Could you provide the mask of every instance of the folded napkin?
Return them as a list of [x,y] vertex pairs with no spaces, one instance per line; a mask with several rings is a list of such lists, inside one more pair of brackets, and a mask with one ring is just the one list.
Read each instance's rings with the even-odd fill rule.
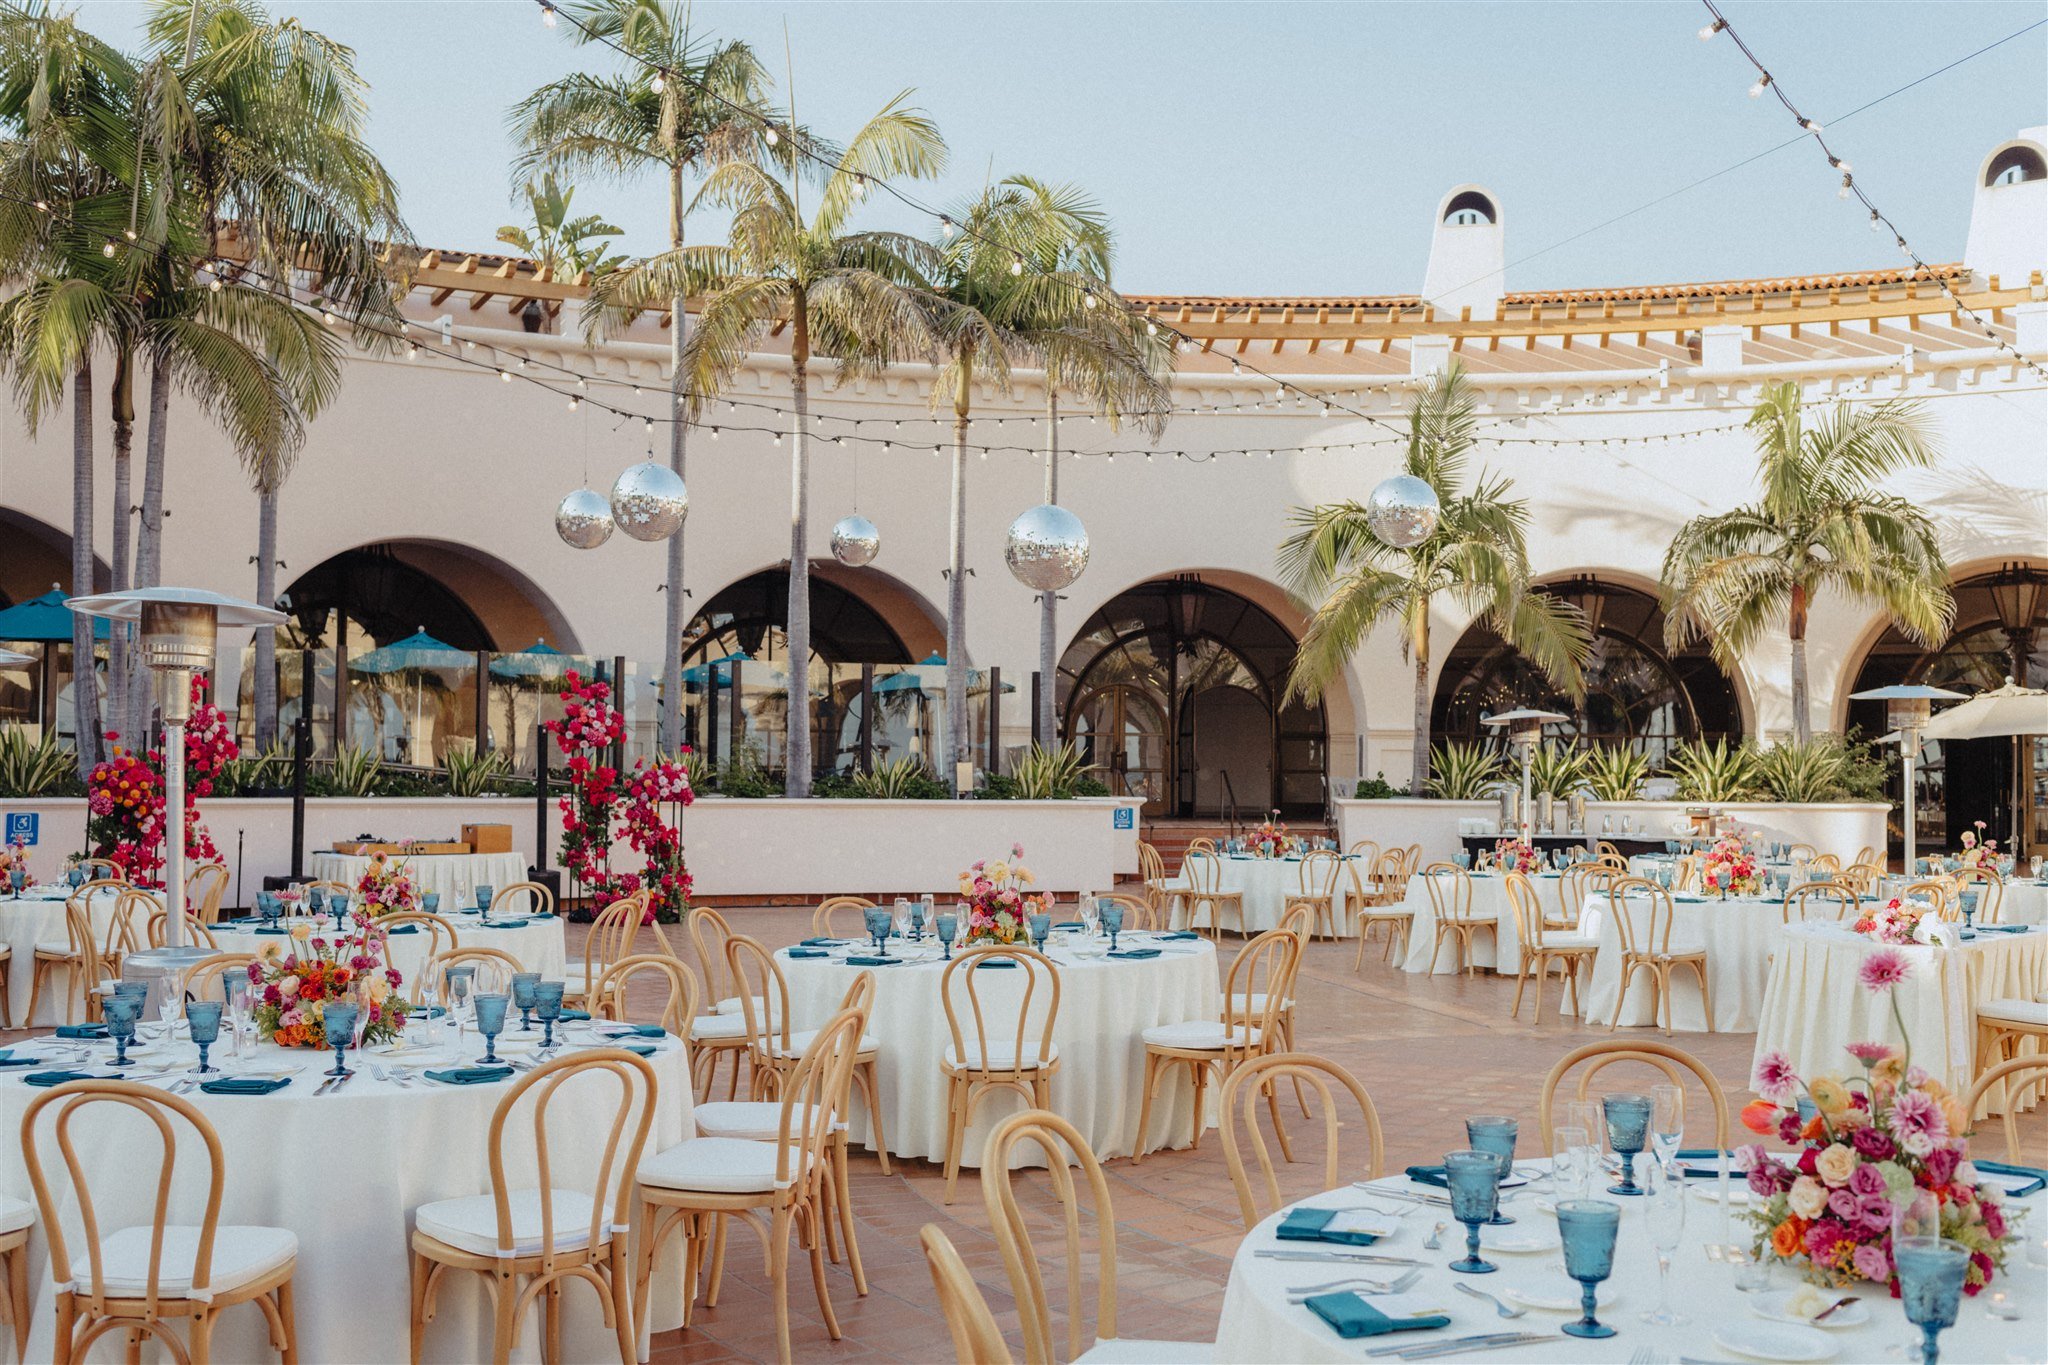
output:
[[431,1005],[425,1006],[415,1005],[410,1013],[419,1014],[428,1019],[437,1019],[445,1017],[447,1012],[445,1007],[437,1005]]
[[634,1036],[646,1038],[661,1038],[666,1036],[666,1031],[661,1025],[647,1024],[609,1023],[600,1028],[600,1032],[608,1036]]
[[107,1038],[109,1034],[107,1026],[103,1023],[62,1024],[55,1029],[56,1038],[72,1040],[90,1039],[94,1040]]
[[800,940],[800,946],[819,948],[838,946],[844,941],[836,938],[828,937],[813,937]]
[[460,1085],[490,1083],[508,1079],[514,1073],[509,1065],[486,1066],[481,1064],[440,1070],[428,1070],[424,1073],[427,1078],[443,1083]]
[[40,1072],[28,1075],[24,1079],[27,1084],[43,1087],[52,1087],[73,1081],[93,1078],[86,1073],[75,1070],[64,1069]]
[[280,928],[258,928],[251,931],[256,934],[263,935],[281,936],[287,933],[286,929]]
[[1195,931],[1183,931],[1164,932],[1157,936],[1163,941],[1199,941],[1203,936]]
[[903,960],[891,957],[863,956],[850,956],[844,959],[847,965],[866,967],[876,967],[892,965],[896,965]]
[[211,1079],[203,1082],[198,1088],[205,1093],[215,1095],[268,1095],[291,1085],[291,1078],[269,1078],[254,1076],[231,1076]]
[[1442,1315],[1418,1317],[1390,1318],[1354,1292],[1335,1292],[1315,1296],[1305,1300],[1305,1306],[1345,1339],[1379,1335],[1395,1331],[1440,1329],[1449,1325],[1451,1319]]
[[1977,932],[1982,933],[2013,934],[2025,934],[2029,932],[2030,926],[2020,924],[2000,925],[1990,925],[1980,924],[1975,927]]
[[1015,968],[1017,964],[1016,959],[1006,958],[984,960],[978,965],[977,970],[984,969],[1008,969]]
[[785,950],[788,957],[800,959],[811,959],[829,957],[828,951],[821,947],[814,947],[799,945]]
[[559,1021],[565,1023],[570,1022],[589,1021],[592,1017],[587,1011],[578,1009],[563,1009],[559,1016]]
[[1121,949],[1107,954],[1108,957],[1130,960],[1141,960],[1155,958],[1161,955],[1161,950],[1157,948],[1138,948]]
[[[1687,1178],[1706,1179],[1719,1179],[1718,1159],[1722,1154],[1714,1149],[1683,1149],[1676,1153],[1682,1175]],[[1743,1172],[1735,1170],[1731,1160],[1730,1169],[1730,1180],[1739,1183],[1747,1179]],[[1690,1161],[1707,1163],[1700,1167],[1684,1164]]]
[[653,1045],[649,1044],[619,1041],[612,1044],[612,1045],[644,1058],[653,1056],[657,1050]]
[[0,1057],[0,1068],[11,1068],[41,1065],[46,1059],[39,1057],[6,1055]]
[[1407,1177],[1415,1182],[1448,1189],[1446,1170],[1444,1165],[1411,1165],[1405,1169]]
[[1054,923],[1051,927],[1055,930],[1085,930],[1086,926],[1084,922],[1079,920],[1068,920]]
[[1988,1183],[2006,1187],[2007,1197],[2025,1197],[2048,1187],[2048,1172],[2039,1168],[1979,1159],[1972,1160],[1981,1177],[1988,1174],[2012,1177],[2031,1177],[2030,1181],[2023,1183],[2015,1181],[1993,1181]]
[[518,918],[514,919],[496,919],[484,921],[480,921],[477,927],[484,928],[507,929],[526,927],[529,922],[527,918]]
[[390,929],[386,931],[389,936],[416,934],[420,931],[420,926],[415,923],[408,923]]
[[1370,1245],[1378,1240],[1377,1234],[1356,1230],[1330,1228],[1331,1221],[1340,1217],[1340,1210],[1304,1207],[1291,1209],[1277,1226],[1275,1236],[1281,1240],[1319,1241],[1362,1246]]
[[530,914],[530,918],[534,921],[551,921],[558,917],[554,913],[546,912]]

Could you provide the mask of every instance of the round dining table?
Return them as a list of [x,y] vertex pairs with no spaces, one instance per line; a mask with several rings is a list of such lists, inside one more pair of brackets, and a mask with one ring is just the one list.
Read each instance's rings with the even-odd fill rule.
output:
[[[1158,953],[1144,958],[1110,958],[1105,940],[1061,931],[1049,940],[1047,953],[1060,972],[1060,1000],[1052,1034],[1060,1065],[1050,1084],[1052,1108],[1075,1125],[1101,1159],[1188,1143],[1192,1135],[1192,1086],[1183,1067],[1163,1083],[1151,1116],[1152,1130],[1142,1145],[1137,1131],[1144,1071],[1143,1030],[1154,1025],[1220,1018],[1221,996],[1215,947],[1204,941],[1130,932],[1119,935],[1119,949]],[[879,1043],[877,1066],[885,1136],[891,1154],[943,1162],[947,1151],[947,1083],[939,1062],[951,1039],[940,989],[946,962],[941,945],[928,936],[920,943],[891,940],[889,954],[898,965],[875,967],[876,995],[867,1033]],[[825,948],[826,956],[790,958],[787,948],[776,955],[789,989],[792,1028],[821,1027],[838,1008],[858,969],[847,960],[872,954],[872,943],[843,942]],[[1012,1041],[1025,970],[979,970],[977,984],[992,1043]],[[996,1093],[980,1103],[962,1150],[961,1165],[976,1168],[989,1128],[1024,1102]],[[867,1108],[857,1091],[850,1106],[851,1137],[857,1143],[874,1144]],[[956,976],[952,992],[966,1043],[975,1043],[972,1011],[962,977]],[[1031,1041],[1041,1035],[1043,984],[1034,995]],[[1036,1155],[1019,1148],[1019,1164],[1041,1164]]]
[[[499,889],[528,879],[528,862],[522,852],[503,853],[419,854],[391,855],[387,862],[403,864],[418,893],[438,892],[442,908],[473,904],[474,889],[481,884]],[[308,881],[325,880],[355,887],[370,864],[370,857],[328,852],[312,853]],[[524,910],[532,907],[523,904],[507,908]]]
[[[516,959],[524,970],[538,972],[547,979],[562,978],[566,962],[565,931],[560,916],[511,916],[501,913],[488,919],[473,911],[442,915],[453,928],[460,946],[499,949]],[[328,930],[333,921],[324,918],[280,920],[278,928],[263,927],[258,921],[230,921],[210,927],[219,951],[260,953],[266,944],[289,945],[292,926],[305,923],[316,935]],[[435,940],[426,925],[401,926],[387,938],[387,958],[407,981],[415,980]]]
[[[250,1075],[290,1076],[287,1087],[269,1094],[213,1095],[181,1085],[197,1056],[189,1042],[145,1047],[121,1078],[180,1089],[220,1136],[225,1166],[219,1224],[283,1227],[296,1236],[295,1301],[299,1358],[308,1362],[408,1360],[412,1211],[435,1200],[490,1193],[489,1125],[509,1082],[461,1085],[428,1080],[426,1071],[477,1059],[483,1043],[472,1029],[459,1046],[444,1025],[428,1041],[402,1050],[349,1053],[352,1081],[321,1094],[333,1054],[255,1045],[243,1059],[216,1045],[214,1062]],[[101,1105],[71,1130],[102,1228],[149,1225],[162,1146],[140,1116]],[[552,1184],[587,1189],[594,1180],[618,1095],[616,1083],[593,1075],[572,1081],[548,1107]],[[493,1320],[489,1296],[473,1275],[450,1274],[442,1280],[435,1318],[426,1328],[422,1360],[467,1363],[491,1358]],[[647,1155],[693,1136],[693,1102],[686,1047],[668,1036],[649,1055],[657,1085]],[[8,1115],[10,1138],[0,1145],[0,1188],[31,1200],[18,1126],[24,1109],[41,1091],[25,1083],[28,1067],[0,1071],[0,1112]],[[618,1346],[587,1287],[563,1295],[565,1360],[616,1359]],[[27,1360],[52,1360],[55,1321],[46,1236],[39,1224],[28,1240],[34,1319]],[[260,1310],[249,1304],[225,1311],[213,1336],[216,1361],[274,1360]],[[196,1223],[204,1212],[206,1153],[182,1123],[169,1221]],[[653,1279],[654,1296],[640,1339],[682,1324],[680,1239],[670,1239]],[[41,1155],[61,1207],[75,1274],[89,1275],[76,1205],[52,1136],[45,1132]],[[77,1046],[41,1039],[14,1049],[97,1077],[114,1075],[106,1045]],[[503,1133],[508,1184],[531,1189],[538,1180],[531,1122],[514,1122]],[[503,1057],[531,1061],[542,1033],[522,1034],[514,1015],[498,1046]],[[523,1326],[515,1359],[539,1360],[542,1333],[533,1316]],[[567,1026],[562,1056],[603,1043],[591,1026]],[[118,1359],[120,1333],[101,1340],[92,1358]]]
[[[1392,1231],[1366,1248],[1277,1239],[1283,1209],[1260,1222],[1240,1243],[1232,1263],[1213,1359],[1248,1365],[1263,1363],[1357,1365],[1398,1352],[1443,1347],[1443,1359],[1518,1362],[1656,1362],[1774,1359],[1865,1361],[1918,1358],[1893,1349],[1917,1342],[1918,1334],[1883,1288],[1864,1281],[1843,1293],[1856,1301],[1825,1326],[1798,1325],[1767,1317],[1799,1283],[1789,1266],[1775,1267],[1768,1287],[1747,1293],[1736,1288],[1736,1263],[1716,1253],[1732,1242],[1749,1245],[1744,1223],[1725,1224],[1708,1179],[1696,1182],[1670,1275],[1672,1304],[1685,1322],[1654,1326],[1641,1319],[1658,1301],[1658,1271],[1642,1199],[1623,1198],[1612,1277],[1600,1288],[1599,1320],[1616,1330],[1611,1338],[1585,1339],[1562,1334],[1562,1324],[1577,1319],[1580,1284],[1566,1276],[1546,1179],[1504,1196],[1503,1212],[1518,1220],[1510,1226],[1482,1228],[1482,1256],[1500,1267],[1496,1273],[1467,1276],[1447,1268],[1464,1250],[1463,1228],[1438,1207],[1398,1197],[1444,1193],[1398,1174],[1368,1186],[1319,1193],[1290,1208],[1383,1208],[1370,1216]],[[1958,1322],[1940,1338],[1944,1361],[2040,1360],[2048,1332],[2048,1268],[2026,1265],[2024,1246],[2012,1247],[2008,1272],[1982,1296],[1964,1299]],[[1412,1270],[1420,1272],[1400,1295],[1366,1294],[1388,1317],[1433,1310],[1449,1318],[1445,1327],[1346,1339],[1289,1292],[1353,1275],[1388,1284]],[[1275,1259],[1258,1253],[1275,1251],[1383,1254],[1394,1264]],[[1530,1342],[1460,1351],[1449,1344],[1465,1337],[1528,1333]],[[2012,1202],[2030,1211],[2024,1228],[2035,1237],[2048,1211],[2048,1195],[2037,1193]],[[1761,1346],[1764,1332],[1810,1352],[1758,1356],[1726,1342]],[[1458,1286],[1496,1296],[1516,1317],[1508,1318]],[[1437,1250],[1423,1245],[1439,1222],[1449,1222]],[[1541,1172],[1548,1162],[1517,1162],[1517,1168]]]
[[[70,887],[57,883],[30,888],[20,895],[0,898],[0,940],[12,950],[7,972],[13,1028],[45,1028],[82,1019],[82,995],[63,969],[53,969],[31,1019],[29,1015],[36,944],[69,945],[66,909]],[[95,947],[104,947],[119,898],[118,890],[108,889],[95,892],[87,904],[92,917]],[[144,943],[146,924],[135,925],[136,943]],[[96,981],[85,984],[87,991],[97,985]]]
[[[1673,951],[1705,947],[1707,978],[1713,1004],[1713,1029],[1722,1032],[1746,1032],[1755,1029],[1767,985],[1773,940],[1785,917],[1782,898],[1672,893],[1673,922],[1668,942]],[[1582,986],[1582,1004],[1587,1023],[1625,1027],[1659,1026],[1663,1021],[1662,1001],[1653,999],[1650,973],[1639,969],[1622,1001],[1623,949],[1621,933],[1608,896],[1598,893],[1587,897],[1580,919],[1581,928],[1595,928],[1599,944],[1588,983]],[[1673,1029],[1696,1033],[1708,1027],[1698,978],[1690,968],[1678,967],[1671,973]],[[1625,901],[1639,952],[1650,949],[1650,898],[1631,895]]]
[[[1278,928],[1287,905],[1305,893],[1301,880],[1302,857],[1294,856],[1271,858],[1245,854],[1213,854],[1218,861],[1217,890],[1241,894],[1246,934],[1254,934]],[[1338,873],[1333,901],[1335,930],[1339,936],[1354,936],[1351,876],[1347,865],[1354,863],[1362,880],[1370,869],[1362,855],[1339,854],[1348,868]],[[1185,862],[1180,876],[1166,884],[1168,893],[1193,891]],[[1176,910],[1176,923],[1185,923],[1186,911]],[[1226,916],[1223,927],[1233,927]]]
[[[1469,964],[1512,973],[1520,961],[1520,935],[1506,887],[1505,874],[1495,871],[1475,871],[1468,873],[1472,889],[1471,912],[1474,918],[1492,925],[1492,932],[1475,932]],[[1405,972],[1447,974],[1459,971],[1455,940],[1447,936],[1440,953],[1435,948],[1436,910],[1424,874],[1418,873],[1408,880],[1400,906],[1412,912],[1406,951],[1400,965]],[[1530,877],[1545,914],[1562,917],[1560,873],[1543,872]]]

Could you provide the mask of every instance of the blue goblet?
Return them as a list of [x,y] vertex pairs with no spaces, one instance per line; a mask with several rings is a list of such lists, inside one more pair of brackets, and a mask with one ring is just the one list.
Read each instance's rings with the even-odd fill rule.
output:
[[541,974],[537,972],[519,972],[512,975],[511,982],[513,1003],[521,1011],[521,1032],[532,1032],[532,1015],[537,999],[536,988],[541,979]]
[[[1499,1164],[1497,1183],[1506,1179],[1511,1174],[1518,1131],[1517,1121],[1511,1117],[1490,1117],[1468,1118],[1466,1122],[1468,1142],[1473,1150],[1488,1153],[1496,1157]],[[1499,1212],[1497,1207],[1489,1222],[1494,1225],[1513,1224],[1516,1219]]]
[[67,881],[70,886],[75,889],[83,884],[86,878],[83,867],[73,867],[67,870]]
[[1489,1221],[1497,1212],[1499,1169],[1497,1158],[1494,1153],[1470,1150],[1450,1153],[1445,1156],[1446,1177],[1453,1216],[1467,1227],[1466,1256],[1450,1263],[1449,1268],[1457,1272],[1479,1274],[1495,1272],[1499,1267],[1479,1257],[1480,1243],[1479,1227]]
[[503,992],[483,992],[473,996],[479,1032],[486,1038],[486,1053],[478,1062],[482,1065],[496,1065],[500,1062],[495,1053],[495,1040],[504,1028],[510,997]]
[[1112,902],[1103,901],[1098,903],[1098,914],[1103,928],[1110,938],[1110,949],[1113,953],[1117,948],[1117,938],[1123,928],[1125,913],[1123,907]]
[[440,893],[436,891],[427,891],[422,896],[422,908],[427,913],[438,913],[440,900]]
[[307,890],[305,903],[310,914],[314,916],[325,914],[326,898],[326,892],[318,887]]
[[942,944],[945,960],[950,960],[950,949],[957,932],[957,916],[943,912],[935,917],[935,930]]
[[1893,1258],[1899,1279],[1901,1300],[1907,1320],[1923,1330],[1922,1365],[1937,1365],[1939,1332],[1955,1323],[1970,1262],[1969,1248],[1956,1241],[1929,1236],[1898,1238],[1893,1245]]
[[24,868],[17,867],[10,870],[8,875],[11,894],[18,898],[26,883],[27,874]]
[[474,889],[475,907],[479,913],[487,914],[492,899],[494,888],[488,884],[479,884]]
[[1466,850],[1461,850],[1453,854],[1453,863],[1462,870],[1469,870],[1472,859],[1471,853]]
[[1597,1285],[1611,1276],[1621,1207],[1609,1201],[1579,1200],[1558,1204],[1557,1215],[1563,1247],[1566,1273],[1582,1285],[1582,1319],[1562,1326],[1565,1333],[1582,1338],[1603,1338],[1615,1335],[1615,1329],[1596,1321]]
[[113,994],[102,1000],[102,1014],[116,1046],[116,1054],[110,1065],[119,1068],[136,1064],[126,1056],[126,1048],[135,1035],[141,1011],[141,999],[133,995]]
[[1960,892],[1961,908],[1967,931],[1974,931],[1974,915],[1978,907],[1981,890],[1976,887],[1967,887]]
[[1653,1105],[1650,1096],[1639,1094],[1612,1094],[1603,1097],[1603,1110],[1611,1149],[1622,1158],[1622,1177],[1620,1183],[1609,1187],[1609,1193],[1627,1196],[1640,1196],[1646,1192],[1634,1179],[1633,1159],[1645,1149]]
[[359,1006],[352,1001],[330,1000],[323,1007],[321,1017],[326,1043],[335,1052],[335,1065],[324,1074],[339,1080],[351,1077],[354,1073],[344,1065],[344,1052],[354,1042],[354,1033],[359,1015]]
[[542,1051],[550,1051],[554,1048],[553,1029],[561,1015],[565,981],[543,981],[536,983],[535,990],[536,997],[535,1012],[542,1022],[544,1030]]
[[891,916],[887,910],[876,907],[863,910],[864,926],[868,935],[874,941],[876,955],[881,956],[886,954],[886,941],[891,925]]
[[225,1004],[215,1001],[193,1001],[186,1004],[185,1014],[191,1038],[198,1048],[199,1060],[197,1071],[202,1074],[219,1070],[208,1065],[209,1047],[218,1040]]
[[914,941],[921,941],[926,914],[924,902],[920,901],[911,901],[908,906],[908,915],[911,928],[911,936]]
[[1028,916],[1027,921],[1032,939],[1037,950],[1043,952],[1046,940],[1049,935],[1052,921],[1050,914],[1040,913]]

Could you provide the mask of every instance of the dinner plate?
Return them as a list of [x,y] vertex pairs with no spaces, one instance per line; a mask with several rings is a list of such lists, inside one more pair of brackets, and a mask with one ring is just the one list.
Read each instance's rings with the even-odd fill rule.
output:
[[[1869,1304],[1862,1299],[1858,1299],[1836,1310],[1823,1321],[1817,1323],[1788,1311],[1791,1300],[1798,1291],[1794,1290],[1759,1295],[1750,1300],[1752,1311],[1759,1316],[1770,1320],[1826,1329],[1855,1327],[1867,1322],[1871,1315]],[[1826,1301],[1833,1304],[1842,1295],[1830,1295]]]
[[1824,1330],[1802,1324],[1734,1320],[1722,1322],[1712,1329],[1712,1339],[1724,1349],[1753,1358],[1777,1362],[1814,1362],[1832,1359],[1837,1355],[1837,1345]]
[[1481,1229],[1481,1251],[1512,1255],[1523,1254],[1536,1254],[1558,1250],[1560,1244],[1557,1237],[1513,1229],[1502,1229],[1486,1226]]
[[[1524,1307],[1544,1311],[1580,1314],[1583,1304],[1582,1288],[1574,1282],[1561,1281],[1525,1286],[1503,1286],[1503,1297]],[[1612,1306],[1616,1293],[1611,1280],[1602,1282],[1596,1288],[1596,1305],[1602,1311]]]
[[[1746,1183],[1746,1179],[1731,1179],[1728,1194],[1728,1205],[1732,1208],[1750,1204],[1754,1198]],[[1702,1180],[1691,1182],[1694,1196],[1710,1203],[1721,1203],[1720,1186],[1718,1180]]]

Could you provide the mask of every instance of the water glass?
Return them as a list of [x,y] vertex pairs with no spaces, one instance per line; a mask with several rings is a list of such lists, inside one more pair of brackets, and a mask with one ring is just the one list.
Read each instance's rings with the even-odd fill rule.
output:
[[[1471,1149],[1493,1155],[1498,1163],[1497,1184],[1511,1176],[1518,1129],[1517,1121],[1507,1117],[1488,1116],[1467,1119],[1465,1124]],[[1488,1222],[1493,1225],[1512,1224],[1515,1220],[1499,1211],[1496,1199],[1496,1210]]]
[[458,1047],[462,1043],[465,1025],[469,1014],[469,1005],[473,989],[476,966],[467,964],[459,964],[445,969],[444,974],[445,995],[449,1011],[456,1023]]
[[232,1050],[238,1061],[244,1056],[244,1035],[250,1011],[250,984],[245,976],[229,972],[221,976]]
[[475,908],[480,912],[487,912],[493,896],[494,888],[489,884],[479,884],[474,889]]
[[1554,1198],[1561,1201],[1585,1199],[1588,1195],[1597,1165],[1597,1151],[1588,1132],[1583,1128],[1566,1125],[1553,1128],[1551,1137],[1552,1165],[1551,1181]]
[[927,922],[927,909],[924,900],[911,901],[908,906],[908,919],[911,932],[910,936],[913,940],[922,941],[924,926]]
[[539,972],[518,972],[511,975],[511,989],[513,1002],[521,1014],[521,1032],[532,1032],[532,1014],[536,1001],[536,987],[542,978]]
[[335,1052],[335,1064],[325,1075],[344,1079],[354,1073],[344,1065],[344,1050],[353,1043],[360,1008],[352,1001],[330,1000],[323,1007],[321,1018],[327,1044]]
[[1672,1166],[1683,1143],[1685,1100],[1682,1086],[1666,1082],[1652,1086],[1650,1092],[1653,1108],[1650,1134],[1653,1154],[1659,1165]]
[[305,903],[310,914],[317,916],[325,914],[326,892],[320,888],[315,887],[308,890],[305,897]]
[[423,910],[428,913],[438,913],[440,901],[440,895],[436,890],[423,893],[421,901]]
[[102,1014],[116,1046],[116,1054],[110,1065],[116,1067],[126,1067],[136,1064],[126,1056],[127,1045],[134,1038],[141,1009],[140,999],[132,995],[113,994],[102,1000]]
[[1042,952],[1051,929],[1052,920],[1050,914],[1037,913],[1027,916],[1029,931],[1035,947]]
[[1497,1213],[1499,1172],[1498,1159],[1495,1153],[1469,1150],[1446,1154],[1444,1162],[1453,1218],[1466,1225],[1467,1241],[1465,1257],[1450,1263],[1449,1268],[1457,1272],[1479,1274],[1494,1272],[1498,1267],[1480,1257],[1480,1227]]
[[566,983],[561,981],[550,981],[544,980],[536,984],[536,1001],[535,1012],[542,1021],[544,1029],[543,1052],[554,1048],[553,1029],[561,1015]]
[[945,959],[950,961],[950,948],[956,937],[958,921],[954,914],[940,914],[935,917],[935,930],[942,944]]
[[890,911],[878,907],[863,909],[863,921],[867,934],[874,942],[876,956],[884,955],[886,949],[886,940],[890,930]]
[[1955,1323],[1970,1262],[1970,1249],[1957,1241],[1936,1237],[1914,1236],[1893,1242],[1893,1255],[1905,1316],[1909,1322],[1921,1328],[1923,1335],[1921,1354],[1923,1365],[1935,1365],[1939,1358],[1938,1341],[1940,1332]]
[[496,1066],[499,1061],[495,1053],[495,1040],[504,1028],[510,997],[503,992],[480,992],[473,997],[478,1030],[486,1039],[486,1051],[479,1064]]
[[222,1002],[196,1001],[186,1005],[185,1014],[192,1041],[197,1045],[199,1056],[198,1073],[206,1073],[219,1070],[208,1065],[208,1056],[211,1045],[218,1040],[224,1007]]
[[1582,1319],[1562,1326],[1565,1333],[1582,1338],[1604,1338],[1613,1336],[1616,1330],[1597,1321],[1596,1310],[1597,1285],[1611,1276],[1621,1207],[1609,1201],[1588,1200],[1560,1203],[1556,1211],[1563,1248],[1566,1273],[1582,1285]]
[[1104,930],[1108,933],[1110,940],[1110,951],[1116,951],[1118,935],[1122,932],[1125,916],[1123,907],[1112,903],[1099,905],[1099,912]]
[[1607,1188],[1609,1193],[1627,1196],[1640,1196],[1645,1190],[1634,1179],[1633,1159],[1645,1149],[1653,1106],[1649,1096],[1640,1094],[1614,1094],[1603,1097],[1604,1118],[1610,1147],[1622,1160],[1622,1176],[1619,1184]]
[[1641,1315],[1644,1322],[1660,1326],[1680,1326],[1690,1319],[1671,1308],[1669,1298],[1669,1276],[1672,1258],[1682,1240],[1688,1199],[1684,1178],[1673,1165],[1654,1163],[1649,1173],[1650,1192],[1644,1207],[1649,1237],[1656,1252],[1659,1270],[1659,1296],[1656,1308]]
[[[70,886],[75,889],[83,884],[86,878],[83,867],[71,867],[67,873],[67,881]],[[2037,868],[2040,861],[2037,857],[2035,861]]]
[[1960,893],[1961,908],[1966,929],[1974,930],[1974,915],[1977,910],[1981,893],[1980,888],[1973,886],[1962,889]]

